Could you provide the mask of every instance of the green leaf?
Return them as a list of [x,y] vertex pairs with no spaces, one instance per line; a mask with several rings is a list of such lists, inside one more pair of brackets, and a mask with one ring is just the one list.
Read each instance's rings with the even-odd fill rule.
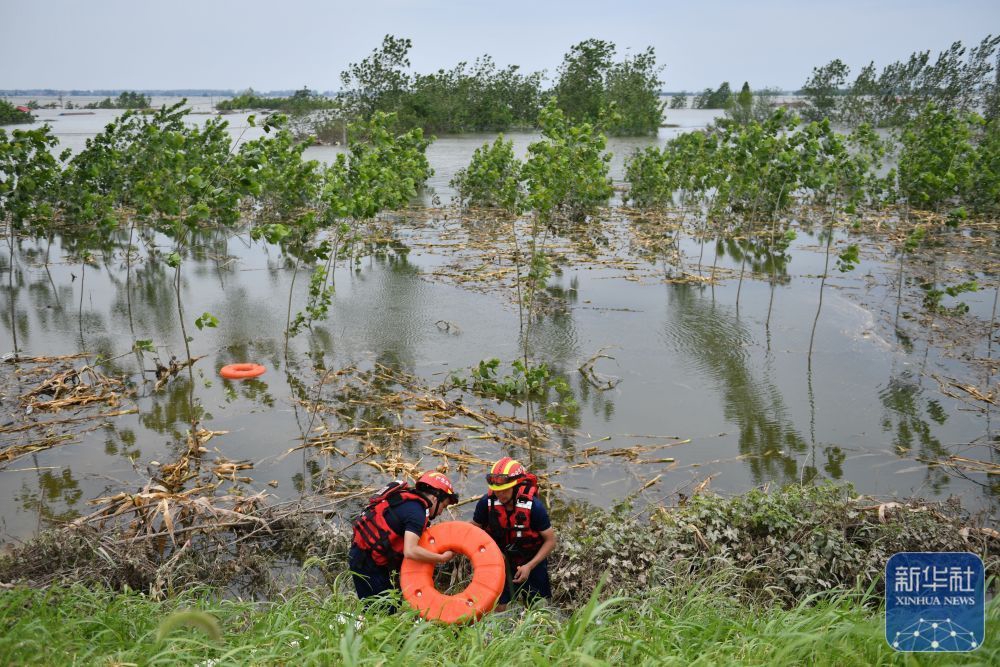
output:
[[216,328],[219,322],[219,321],[215,316],[205,311],[202,315],[195,320],[195,324],[198,329],[201,330],[205,327]]

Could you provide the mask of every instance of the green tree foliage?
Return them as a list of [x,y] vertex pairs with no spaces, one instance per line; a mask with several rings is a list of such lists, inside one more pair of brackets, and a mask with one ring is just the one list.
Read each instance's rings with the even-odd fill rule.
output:
[[768,220],[785,211],[797,200],[804,199],[853,211],[860,202],[876,203],[886,190],[885,181],[877,176],[887,146],[868,126],[863,126],[850,136],[834,133],[828,119],[803,125],[798,118],[779,108],[763,124],[752,119],[744,123],[725,123],[713,131],[688,133],[671,140],[661,151],[652,147],[636,154],[626,165],[626,179],[631,186],[625,198],[634,206],[645,209],[669,206],[678,193],[682,201],[693,203],[709,201],[714,216],[733,215],[752,220]]
[[150,107],[151,101],[149,97],[141,93],[130,91],[126,91],[121,93],[118,97],[113,99],[109,97],[97,102],[88,104],[83,108],[92,109],[144,109]]
[[337,101],[324,97],[316,92],[304,87],[289,97],[266,97],[258,96],[252,88],[245,91],[228,100],[223,100],[216,104],[216,108],[220,110],[262,109],[283,111],[289,113],[335,108],[339,106]]
[[518,214],[522,205],[521,163],[514,155],[512,141],[505,141],[501,134],[492,145],[486,144],[476,149],[468,167],[457,172],[450,184],[456,189],[460,205],[464,208],[495,208]]
[[[488,55],[478,58],[470,65],[463,61],[453,68],[428,74],[411,74],[409,55],[412,41],[387,35],[380,46],[360,62],[351,64],[341,75],[344,90],[338,100],[345,114],[354,118],[368,119],[377,111],[395,114],[397,131],[418,126],[428,132],[504,131],[513,128],[536,127],[543,98],[541,87],[542,73],[523,74],[516,65],[500,69]],[[614,62],[615,44],[591,38],[571,48],[559,70],[559,78],[552,92],[560,101],[561,108],[573,122],[603,123],[606,132],[621,135],[655,134],[662,119],[663,102],[659,98],[659,71],[652,47]]]
[[688,105],[688,94],[683,91],[680,93],[672,96],[670,100],[669,107],[671,109],[685,109]]
[[566,55],[558,71],[559,77],[552,94],[559,100],[559,108],[571,122],[584,122],[595,123],[600,117],[607,104],[605,98],[605,79],[611,67],[615,51],[615,44],[596,39],[588,39],[573,46]]
[[540,75],[520,76],[516,67],[498,70],[490,57],[479,58],[469,70],[467,63],[460,63],[455,68],[426,75],[412,75],[408,74],[410,41],[386,36],[382,46],[360,63],[350,65],[341,78],[349,91],[345,94],[346,107],[357,117],[368,118],[377,111],[395,113],[400,127],[420,127],[428,131],[454,132],[494,130],[533,123],[538,107]]
[[403,127],[420,127],[432,132],[502,131],[509,128],[525,128],[535,126],[541,98],[541,72],[522,76],[515,65],[500,70],[488,55],[476,60],[470,68],[464,61],[451,70],[441,70],[433,74],[415,76],[409,93],[403,100],[398,112]]
[[532,143],[528,149],[529,156],[523,170],[527,184],[527,205],[544,221],[561,218],[580,222],[607,203],[613,192],[609,171],[610,154],[605,153],[606,137],[590,123],[572,124],[557,106],[557,101],[553,99],[540,112],[542,140]]
[[[269,131],[274,123],[279,129],[272,134],[268,131],[265,136],[242,144],[233,159],[232,178],[239,178],[237,186],[244,195],[254,201],[254,206],[249,209],[254,218],[251,222],[264,221],[267,225],[292,223],[298,228],[308,228],[310,224],[311,209],[318,197],[323,182],[320,165],[316,160],[303,160],[303,151],[310,144],[297,138],[294,133],[284,128],[282,116],[277,116],[265,121],[265,129]],[[252,115],[249,119],[250,124],[256,125],[256,118]]]
[[904,127],[900,139],[901,145],[898,168],[900,191],[910,204],[916,208],[940,211],[943,206],[956,203],[959,196],[969,190],[976,158],[975,149],[972,142],[975,117],[939,108],[934,103],[928,103],[920,114]]
[[682,202],[695,204],[703,201],[714,188],[718,172],[716,165],[716,152],[718,148],[718,133],[698,131],[683,134],[669,141],[662,151],[653,146],[637,152],[626,163],[626,180],[630,186],[624,198],[633,206],[643,209],[654,209],[670,206],[677,191]]
[[10,224],[12,233],[31,233],[40,230],[53,217],[54,196],[60,171],[58,162],[53,153],[59,141],[51,134],[50,127],[46,125],[36,130],[13,130],[9,136],[5,130],[0,129],[0,223]]
[[745,125],[726,125],[721,129],[716,163],[717,171],[716,184],[718,191],[713,203],[717,212],[728,211],[741,214],[748,219],[767,219],[786,209],[792,200],[792,193],[796,190],[799,176],[799,165],[793,139],[796,135],[793,131],[800,119],[779,109],[765,124],[753,123]]
[[28,123],[34,122],[34,116],[29,112],[20,111],[12,104],[4,100],[0,100],[0,125],[6,125]]
[[391,112],[400,108],[402,99],[409,89],[411,78],[407,71],[410,66],[408,54],[412,44],[411,40],[390,35],[385,35],[381,47],[374,49],[371,54],[358,63],[350,63],[347,70],[341,73],[341,79],[344,91],[342,95],[350,111],[361,118],[371,118],[376,111]]
[[657,67],[654,49],[650,47],[644,51],[612,65],[606,77],[606,97],[609,110],[614,110],[605,124],[605,128],[610,134],[618,136],[638,136],[656,133],[662,120],[665,103],[659,96],[660,81],[658,76],[662,68]]
[[840,59],[835,59],[821,67],[814,68],[810,77],[803,86],[801,91],[808,101],[808,106],[804,111],[805,117],[810,120],[820,120],[824,118],[835,118],[838,111],[838,102],[851,69]]
[[[352,134],[360,139],[351,143],[350,155],[339,154],[334,162],[320,172],[317,197],[297,226],[297,233],[286,237],[284,228],[269,225],[259,231],[270,240],[283,241],[285,246],[293,248],[298,256],[310,263],[315,263],[310,282],[306,308],[289,321],[287,334],[292,337],[316,320],[327,317],[334,290],[334,273],[336,261],[357,238],[356,226],[362,221],[370,219],[382,211],[402,207],[414,197],[432,172],[426,158],[425,152],[429,142],[418,127],[402,135],[392,134],[396,120],[388,114],[376,113],[367,123],[352,129]],[[321,233],[326,233],[326,239],[316,242]]]
[[727,118],[738,123],[744,124],[754,119],[754,96],[751,90],[748,82],[744,82],[739,94],[734,97],[726,110]]
[[728,81],[725,81],[714,91],[707,87],[694,101],[693,107],[699,109],[724,109],[729,108],[733,100],[733,95]]
[[541,73],[521,74],[517,65],[499,69],[489,56],[480,57],[470,66],[463,61],[451,69],[425,75],[409,73],[410,62],[408,56],[411,40],[386,36],[381,47],[359,63],[351,64],[341,76],[345,91],[339,98],[345,110],[352,117],[367,119],[377,112],[394,113],[398,129],[419,127],[429,132],[501,131],[511,128],[535,126],[541,98]]
[[914,52],[907,60],[890,63],[878,73],[873,62],[863,68],[847,90],[837,117],[841,120],[854,124],[866,122],[876,126],[901,126],[920,114],[928,103],[934,103],[941,111],[964,113],[983,110],[988,118],[996,106],[997,79],[1000,68],[1000,36],[988,36],[969,50],[958,40],[932,60],[930,51]]
[[617,135],[635,136],[655,133],[661,122],[664,103],[659,98],[660,81],[658,77],[662,69],[656,66],[655,51],[651,47],[633,56],[628,56],[619,62],[614,62],[616,48],[613,43],[595,39],[588,39],[573,46],[565,56],[559,71],[559,78],[552,91],[558,101],[559,107],[571,122],[592,124],[603,122],[608,132]]
[[669,151],[650,146],[642,150],[637,150],[626,163],[625,179],[631,186],[624,198],[631,206],[646,210],[670,206],[673,202],[673,194],[677,187],[671,177]]
[[971,171],[971,183],[966,198],[970,206],[977,212],[995,215],[1000,213],[1000,118],[995,117],[980,124],[978,135],[978,141]]
[[117,224],[117,215],[126,209],[178,240],[207,221],[230,225],[239,215],[240,189],[222,186],[234,177],[224,171],[229,164],[231,141],[224,120],[211,118],[201,127],[183,122],[187,111],[182,102],[147,115],[129,111],[108,125],[102,133],[87,141],[85,148],[73,157],[64,173],[62,193],[63,206],[78,223],[103,222],[110,226]]
[[365,140],[352,144],[344,181],[344,198],[347,217],[362,220],[371,218],[383,210],[402,207],[414,197],[432,173],[426,157],[426,148],[430,143],[418,127],[398,136],[392,132],[396,120],[387,114],[377,113],[359,129]]

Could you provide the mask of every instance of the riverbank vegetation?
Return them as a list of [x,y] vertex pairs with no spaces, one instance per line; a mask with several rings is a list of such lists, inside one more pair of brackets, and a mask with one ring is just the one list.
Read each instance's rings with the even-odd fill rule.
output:
[[[73,663],[239,665],[298,664],[378,665],[392,663],[455,665],[619,664],[680,665],[740,664],[889,665],[902,661],[884,639],[884,617],[877,598],[864,591],[847,591],[816,598],[788,608],[772,605],[746,606],[724,595],[725,572],[711,580],[680,583],[673,589],[652,589],[641,599],[621,597],[591,603],[569,614],[546,608],[512,611],[491,615],[475,625],[460,629],[425,623],[409,610],[390,615],[362,611],[356,600],[307,589],[291,590],[268,602],[227,599],[212,589],[192,589],[160,603],[140,594],[74,587],[43,590],[17,589],[0,593],[0,658],[4,663],[57,665]],[[996,642],[988,642],[974,652],[922,657],[921,664],[996,664],[1000,657]],[[994,638],[1000,630],[1000,607],[995,600],[987,605],[986,633]]]
[[[193,657],[255,662],[304,657],[366,661],[407,650],[420,657],[432,649],[456,663],[475,647],[497,656],[507,635],[530,637],[530,653],[563,659],[575,650],[605,660],[708,660],[710,656],[765,662],[813,657],[836,664],[889,662],[894,654],[884,640],[881,595],[885,559],[897,551],[971,551],[982,556],[990,573],[1000,564],[1000,535],[952,505],[880,500],[856,496],[848,486],[806,485],[727,498],[697,490],[676,507],[652,506],[636,513],[627,499],[611,510],[554,502],[561,547],[549,558],[555,593],[552,607],[490,616],[473,627],[457,631],[417,622],[409,611],[391,617],[360,609],[344,576],[350,532],[343,519],[363,496],[356,493],[350,502],[317,497],[311,504],[266,506],[249,498],[199,517],[176,506],[149,525],[119,512],[115,531],[95,531],[82,522],[38,537],[0,557],[0,628],[0,655],[7,661],[59,661],[62,649],[125,660],[187,651]],[[185,629],[156,640],[157,631],[166,616],[179,609],[196,609],[216,619],[193,619],[197,628],[218,624],[221,641]],[[438,585],[459,585],[469,577],[465,565],[441,569]],[[989,612],[990,629],[1000,620],[995,603]],[[969,658],[999,650],[989,643]],[[264,594],[270,603],[242,602]]]

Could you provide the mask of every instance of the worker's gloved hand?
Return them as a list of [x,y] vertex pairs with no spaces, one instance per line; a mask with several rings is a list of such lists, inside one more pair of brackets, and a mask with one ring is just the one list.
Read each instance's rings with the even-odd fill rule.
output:
[[513,577],[513,583],[520,584],[525,582],[533,568],[530,564],[525,564],[517,567]]
[[439,563],[442,564],[448,562],[453,559],[455,555],[453,551],[447,550],[439,555],[440,557]]

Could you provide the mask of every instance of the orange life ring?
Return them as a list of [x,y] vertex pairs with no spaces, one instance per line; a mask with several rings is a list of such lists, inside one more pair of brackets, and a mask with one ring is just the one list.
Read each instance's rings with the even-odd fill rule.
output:
[[248,363],[239,363],[223,366],[219,372],[223,378],[233,380],[239,380],[257,377],[263,374],[266,370],[264,366],[258,364]]
[[405,558],[401,568],[400,581],[404,599],[426,619],[440,621],[448,624],[470,622],[478,619],[492,609],[503,590],[506,578],[506,567],[502,553],[492,538],[484,531],[471,523],[452,521],[432,526],[423,532],[418,545],[436,553],[442,553],[447,550],[462,554],[470,559],[473,569],[473,579],[464,590],[454,595],[445,595],[436,589],[433,581],[434,565]]

